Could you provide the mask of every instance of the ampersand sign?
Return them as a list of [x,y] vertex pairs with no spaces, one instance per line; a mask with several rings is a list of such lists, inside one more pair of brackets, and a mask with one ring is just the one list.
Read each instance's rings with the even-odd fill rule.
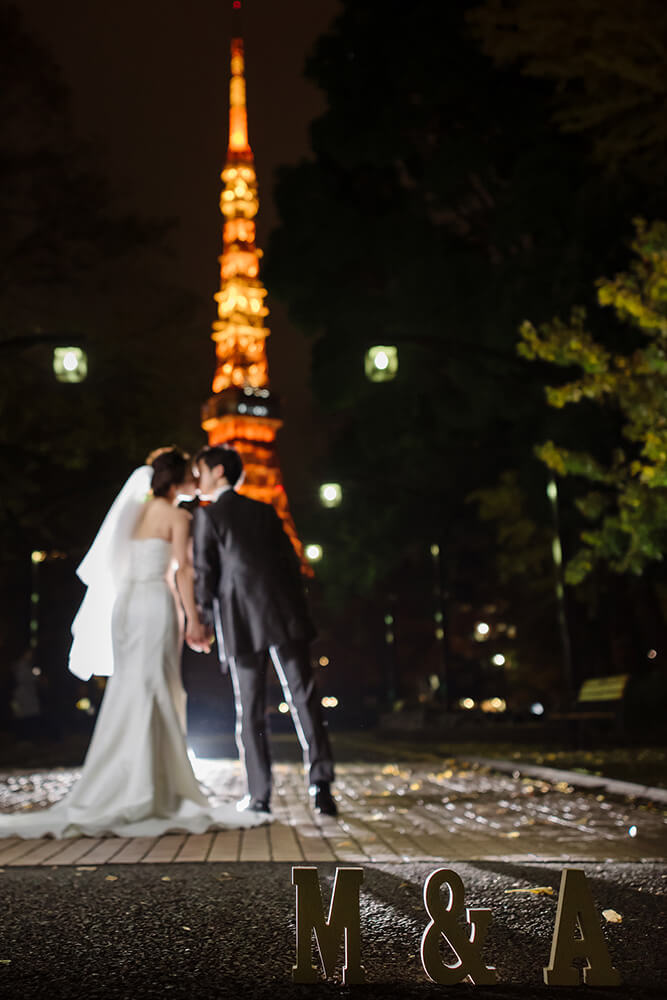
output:
[[[474,984],[492,985],[497,982],[496,968],[485,966],[482,956],[482,951],[492,914],[490,909],[465,909],[468,934],[456,919],[463,910],[464,898],[464,888],[462,880],[456,872],[446,869],[439,869],[431,872],[424,885],[424,905],[431,919],[422,936],[421,949],[421,959],[424,970],[431,980],[442,985],[453,985],[467,978]],[[443,936],[459,960],[453,964],[446,964],[440,952],[440,944]],[[446,884],[449,891],[449,900],[445,908],[439,889]]]

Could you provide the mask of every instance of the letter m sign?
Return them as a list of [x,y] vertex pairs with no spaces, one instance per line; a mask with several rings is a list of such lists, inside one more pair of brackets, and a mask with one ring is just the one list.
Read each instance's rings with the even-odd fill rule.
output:
[[314,983],[318,981],[318,971],[312,964],[312,934],[314,934],[326,978],[333,976],[341,941],[344,940],[344,963],[342,973],[343,984],[360,984],[365,982],[364,970],[360,962],[360,922],[359,891],[363,878],[363,869],[358,867],[337,868],[331,899],[328,918],[325,918],[317,867],[303,867],[292,868],[292,884],[296,886],[296,963],[292,971],[293,983]]

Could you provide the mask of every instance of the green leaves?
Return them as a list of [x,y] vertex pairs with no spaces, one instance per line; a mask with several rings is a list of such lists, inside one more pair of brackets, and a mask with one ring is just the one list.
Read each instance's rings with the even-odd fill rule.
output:
[[663,112],[667,101],[667,74],[663,41],[667,27],[667,9],[661,0],[639,0],[631,5],[624,0],[509,0],[486,0],[468,16],[485,52],[500,66],[517,65],[526,75],[553,82],[554,120],[564,132],[585,134],[591,141],[596,157],[610,172],[624,170],[660,184],[667,141],[667,120]]
[[633,247],[636,257],[627,271],[597,282],[599,305],[613,309],[619,321],[638,329],[645,339],[645,345],[626,354],[610,354],[585,328],[586,315],[582,309],[573,310],[569,325],[557,319],[536,329],[529,321],[522,324],[518,353],[530,360],[541,360],[563,367],[578,366],[584,374],[579,378],[561,385],[546,387],[547,402],[556,409],[590,399],[600,406],[621,413],[624,445],[616,448],[606,463],[586,452],[569,450],[549,441],[535,449],[540,459],[560,476],[575,476],[606,486],[609,493],[593,492],[578,500],[579,511],[589,520],[598,523],[596,529],[580,533],[585,546],[568,564],[566,576],[570,583],[579,583],[589,574],[597,560],[605,560],[615,572],[641,574],[649,562],[662,559],[667,541],[667,316],[667,225],[661,221],[649,225],[638,219]]

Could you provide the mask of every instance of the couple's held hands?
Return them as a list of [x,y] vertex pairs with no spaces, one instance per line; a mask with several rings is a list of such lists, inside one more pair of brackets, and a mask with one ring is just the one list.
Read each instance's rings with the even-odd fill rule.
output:
[[185,639],[188,646],[195,652],[210,653],[213,640],[213,633],[204,625],[200,621],[186,623]]

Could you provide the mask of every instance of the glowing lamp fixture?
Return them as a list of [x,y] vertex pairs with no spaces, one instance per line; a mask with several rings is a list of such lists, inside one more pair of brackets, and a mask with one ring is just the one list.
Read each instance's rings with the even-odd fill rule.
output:
[[459,702],[459,706],[467,710],[473,709],[475,706],[475,701],[469,697],[461,698]]
[[323,707],[328,708],[333,708],[337,707],[339,703],[337,698],[334,696],[326,696],[321,699],[321,703]]
[[64,382],[75,383],[83,381],[87,375],[87,355],[80,347],[55,347],[53,358],[53,370],[58,381]]
[[321,560],[323,556],[323,551],[321,546],[315,543],[311,543],[306,546],[304,552],[306,559],[310,562],[317,562]]
[[368,349],[365,356],[365,373],[368,380],[376,382],[389,381],[395,378],[398,372],[398,350],[396,346],[387,346],[377,345]]
[[281,702],[278,706],[278,711],[282,714],[287,714],[289,711],[289,705],[285,702]]
[[506,704],[505,700],[498,697],[493,698],[482,701],[481,706],[483,712],[490,713],[504,712],[506,709]]
[[505,664],[506,660],[505,656],[499,652],[492,657],[492,663],[497,666],[502,666]]
[[538,716],[544,715],[544,708],[543,704],[539,702],[536,702],[531,705],[530,710],[531,714]]
[[325,483],[320,486],[319,493],[320,500],[323,506],[327,508],[333,508],[339,506],[342,500],[342,489],[339,483]]
[[558,537],[554,537],[552,544],[552,555],[554,563],[558,566],[561,565],[563,560],[561,543]]
[[479,622],[475,625],[474,634],[474,638],[479,642],[485,641],[489,637],[490,631],[490,627],[488,623],[484,622]]
[[31,560],[34,564],[38,564],[44,562],[47,557],[47,552],[40,550],[36,550],[31,553]]

